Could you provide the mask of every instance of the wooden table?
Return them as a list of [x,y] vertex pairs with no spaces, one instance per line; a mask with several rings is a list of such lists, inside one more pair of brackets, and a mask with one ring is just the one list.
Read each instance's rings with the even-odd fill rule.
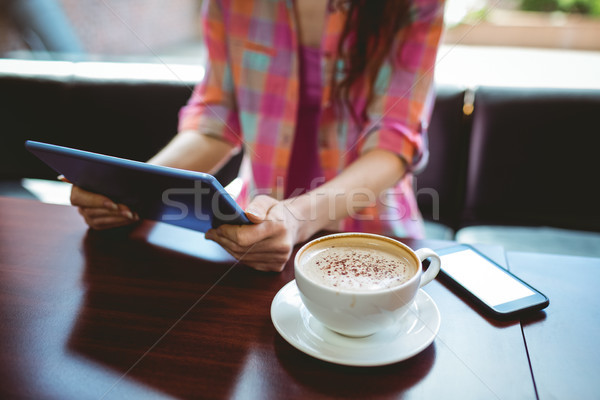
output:
[[527,281],[534,282],[540,290],[550,298],[550,305],[544,318],[523,321],[523,331],[538,392],[541,399],[600,399],[600,302],[599,298],[600,278],[600,258],[531,254],[533,253],[507,253],[511,270]]
[[[560,266],[550,265],[554,259],[511,254],[520,275],[551,297],[549,311],[537,314],[538,321],[497,323],[484,317],[437,280],[425,288],[440,310],[442,321],[439,335],[425,351],[405,361],[382,367],[348,367],[322,362],[297,350],[278,335],[270,319],[270,304],[277,291],[294,277],[290,264],[283,273],[261,273],[235,262],[217,246],[203,239],[201,234],[160,224],[144,223],[133,230],[107,233],[89,232],[75,208],[0,197],[0,398],[114,399],[127,398],[242,398],[261,399],[306,398],[536,399],[536,386],[541,398],[551,398],[557,386],[575,376],[581,394],[598,393],[598,380],[578,362],[584,358],[586,368],[598,359],[598,345],[591,354],[585,351],[593,342],[583,344],[582,352],[571,353],[571,347],[563,347],[564,333],[579,333],[588,340],[598,333],[597,301],[579,304],[577,300],[594,292],[578,292],[573,280],[558,278],[558,283],[546,277],[545,272],[576,278],[580,265],[571,267],[567,258]],[[600,261],[592,260],[593,266],[582,263],[582,268],[591,273],[595,280],[577,279],[586,286],[598,283]],[[414,247],[442,245],[435,242],[405,241]],[[560,375],[564,362],[568,362],[569,370]],[[533,376],[526,350],[532,354]],[[562,293],[563,283],[573,290]]]

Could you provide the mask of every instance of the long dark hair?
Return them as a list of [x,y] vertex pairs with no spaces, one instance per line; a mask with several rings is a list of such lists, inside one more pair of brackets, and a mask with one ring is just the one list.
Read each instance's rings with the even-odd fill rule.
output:
[[408,21],[410,0],[343,0],[336,5],[345,9],[347,13],[347,18],[338,45],[337,56],[344,61],[343,77],[338,83],[335,72],[331,81],[333,97],[337,102],[343,104],[349,108],[356,123],[360,121],[359,116],[351,104],[351,94],[355,85],[363,79],[368,91],[366,105],[360,117],[366,120],[366,109],[373,100],[373,90],[375,81],[380,68],[394,43],[398,30]]

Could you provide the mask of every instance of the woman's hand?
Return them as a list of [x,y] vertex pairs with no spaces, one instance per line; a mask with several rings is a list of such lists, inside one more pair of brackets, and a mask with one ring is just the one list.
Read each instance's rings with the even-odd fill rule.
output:
[[84,218],[89,227],[96,230],[101,230],[119,227],[131,224],[139,220],[139,216],[124,205],[115,203],[107,197],[87,191],[76,186],[73,186],[70,199],[71,203],[79,208],[79,212]]
[[285,201],[278,201],[270,196],[259,195],[247,206],[246,215],[255,225],[223,225],[206,233],[205,237],[218,243],[237,259],[255,269],[265,271],[282,271],[286,264],[297,241],[299,221],[292,213]]
[[254,225],[225,225],[208,231],[205,237],[218,243],[239,260],[256,269],[268,271],[281,271],[290,257],[294,244],[307,240],[315,233],[328,228],[372,203],[384,190],[393,186],[406,173],[404,161],[394,153],[386,150],[374,149],[362,155],[334,178],[313,190],[296,197],[281,201],[263,195],[255,197],[245,212]]

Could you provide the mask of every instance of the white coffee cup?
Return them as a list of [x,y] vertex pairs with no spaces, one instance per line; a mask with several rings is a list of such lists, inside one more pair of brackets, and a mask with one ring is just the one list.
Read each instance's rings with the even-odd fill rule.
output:
[[[321,237],[309,242],[299,249],[294,259],[295,277],[302,301],[308,310],[317,320],[330,329],[343,335],[357,337],[367,336],[399,322],[409,310],[419,289],[433,280],[438,274],[441,263],[439,256],[431,249],[424,248],[414,251],[409,247],[398,241],[384,236],[364,233],[340,233]],[[428,258],[431,262],[427,270],[423,273],[422,261]]]

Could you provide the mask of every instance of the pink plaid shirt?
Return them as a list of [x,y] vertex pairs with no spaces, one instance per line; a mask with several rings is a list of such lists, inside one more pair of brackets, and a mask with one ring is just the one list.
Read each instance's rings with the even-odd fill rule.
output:
[[[209,56],[206,77],[195,89],[188,103],[180,112],[180,130],[194,130],[244,148],[250,166],[244,179],[246,185],[239,200],[243,207],[251,196],[261,193],[282,199],[296,125],[299,85],[298,58],[298,40],[293,0],[205,0],[203,10],[204,36]],[[374,148],[386,149],[397,154],[407,162],[409,171],[418,168],[419,161],[426,159],[427,146],[424,137],[433,102],[432,90],[434,65],[443,23],[444,0],[414,0],[410,7],[411,22],[398,32],[396,43],[379,72],[374,90],[374,100],[367,110],[368,119],[359,127],[354,124],[348,111],[332,104],[329,85],[338,42],[346,15],[343,11],[329,9],[326,22],[326,31],[321,45],[323,94],[320,128],[318,133],[319,155],[325,180],[331,179],[362,154]],[[397,185],[379,196],[374,205],[343,221],[338,229],[349,231],[362,231],[405,237],[419,237],[423,235],[422,222],[412,187],[412,174],[408,173]],[[354,98],[353,105],[360,115],[366,104],[366,96]]]

